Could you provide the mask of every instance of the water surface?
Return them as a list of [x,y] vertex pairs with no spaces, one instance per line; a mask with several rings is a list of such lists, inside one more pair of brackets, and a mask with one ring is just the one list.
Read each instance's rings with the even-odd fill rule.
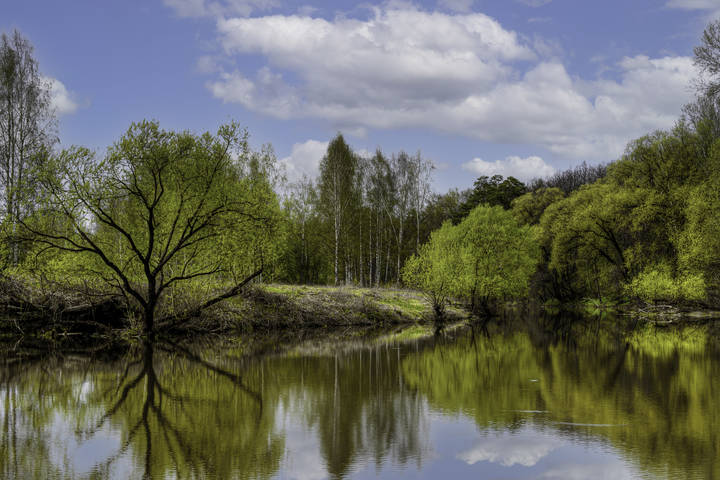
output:
[[541,479],[660,478],[705,479],[720,478],[720,361],[715,339],[720,336],[713,325],[662,328],[615,319],[580,319],[562,315],[535,320],[507,318],[472,328],[460,328],[418,340],[407,334],[359,335],[346,339],[316,339],[286,343],[273,340],[215,339],[183,343],[160,341],[104,350],[67,352],[47,344],[28,347],[22,341],[4,346],[0,363],[0,478],[282,478],[307,480],[330,478],[452,478]]

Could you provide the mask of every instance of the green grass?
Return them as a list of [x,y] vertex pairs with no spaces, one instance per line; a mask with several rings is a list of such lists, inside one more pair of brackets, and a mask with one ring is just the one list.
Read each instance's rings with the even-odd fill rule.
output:
[[379,309],[388,309],[406,317],[419,321],[424,320],[432,314],[431,309],[423,297],[419,292],[408,290],[385,288],[377,288],[314,286],[307,286],[276,284],[268,284],[261,288],[267,292],[282,295],[294,300],[303,300],[303,297],[311,297],[327,300],[329,308],[344,309],[343,303],[347,303],[350,309],[353,302],[344,302],[348,295]]

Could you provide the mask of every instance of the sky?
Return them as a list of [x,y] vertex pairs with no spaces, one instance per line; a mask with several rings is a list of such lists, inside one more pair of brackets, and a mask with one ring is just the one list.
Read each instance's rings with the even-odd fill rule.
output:
[[62,146],[83,145],[102,153],[136,121],[154,118],[165,130],[216,131],[220,124],[235,119],[248,129],[254,147],[271,143],[291,182],[304,174],[315,176],[328,141],[340,132],[357,152],[418,152],[435,163],[434,189],[468,188],[479,175],[512,175],[525,181],[586,162],[593,164],[618,159],[629,141],[658,129],[670,129],[694,94],[693,81],[698,76],[691,55],[707,23],[720,15],[720,0],[447,0],[362,2],[300,0],[72,0],[1,0],[0,31],[19,30],[34,46],[40,69],[51,83]]

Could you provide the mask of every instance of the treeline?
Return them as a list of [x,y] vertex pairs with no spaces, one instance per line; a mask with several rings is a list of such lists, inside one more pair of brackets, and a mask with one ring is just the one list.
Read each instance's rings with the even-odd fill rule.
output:
[[[688,106],[672,130],[655,132],[630,142],[623,156],[611,164],[591,167],[584,164],[551,177],[521,185],[514,178],[480,177],[471,193],[451,192],[442,200],[453,205],[445,210],[446,224],[431,235],[430,240],[405,270],[409,284],[429,292],[434,301],[450,296],[464,298],[471,306],[526,296],[542,300],[575,301],[584,298],[607,300],[638,299],[649,302],[693,302],[715,306],[720,303],[720,129],[720,105],[715,97],[705,94]],[[519,270],[518,260],[532,250],[532,246],[517,246],[507,238],[502,248],[496,247],[498,238],[506,238],[509,230],[531,237],[539,250],[537,269],[518,283],[512,279]],[[481,240],[471,237],[479,231],[485,232]],[[495,217],[492,223],[475,219]],[[489,258],[494,258],[495,265],[486,266]],[[492,209],[501,209],[508,213],[504,216]],[[486,273],[478,276],[478,267]]]
[[[411,155],[403,151],[389,155],[378,149],[372,157],[366,158],[352,151],[342,135],[338,134],[330,143],[321,164],[318,178],[312,179],[305,177],[288,185],[284,205],[288,231],[285,252],[273,273],[275,279],[291,283],[346,284],[365,286],[402,285],[402,269],[408,259],[447,221],[458,225],[479,205],[498,206],[508,210],[513,208],[536,221],[542,211],[537,211],[537,200],[548,202],[556,193],[567,194],[604,177],[608,168],[604,165],[590,166],[585,163],[547,178],[534,180],[526,184],[513,177],[481,176],[474,183],[473,188],[461,191],[453,189],[443,194],[430,190],[434,164],[419,153]],[[515,208],[514,201],[529,192],[535,192],[534,196],[521,199]]]

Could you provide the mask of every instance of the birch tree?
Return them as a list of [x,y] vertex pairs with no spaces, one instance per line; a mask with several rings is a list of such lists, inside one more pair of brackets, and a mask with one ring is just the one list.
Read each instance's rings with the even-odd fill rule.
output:
[[332,223],[334,240],[334,284],[339,285],[339,262],[342,234],[346,221],[346,213],[354,196],[355,171],[357,159],[343,138],[342,134],[338,134],[328,145],[327,153],[321,161],[319,185],[321,209]]

